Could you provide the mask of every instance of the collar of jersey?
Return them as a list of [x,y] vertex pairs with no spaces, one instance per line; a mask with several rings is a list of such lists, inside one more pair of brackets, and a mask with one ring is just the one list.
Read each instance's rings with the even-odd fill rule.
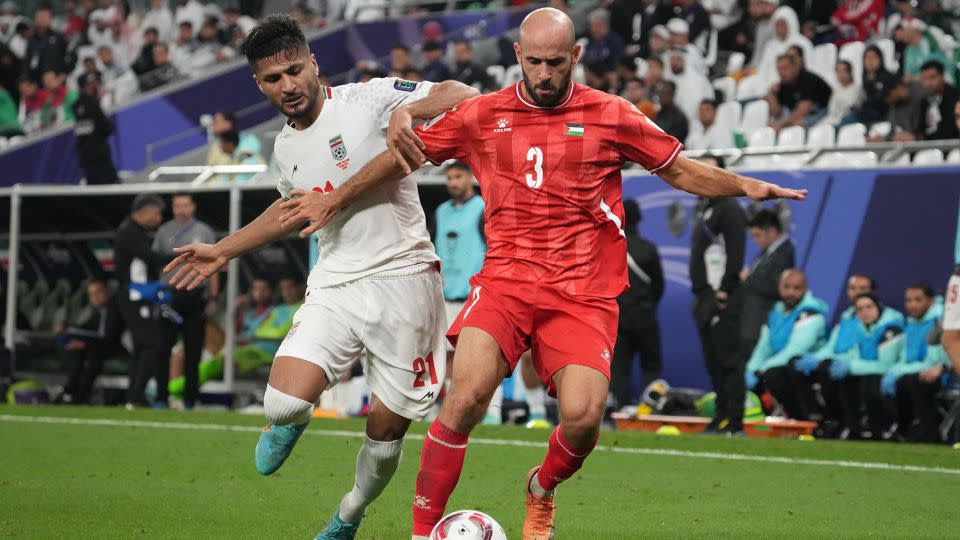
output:
[[516,94],[519,100],[526,106],[536,109],[558,109],[566,105],[572,97],[575,85],[571,80],[567,94],[563,101],[557,105],[552,107],[542,107],[529,102],[524,98],[521,89],[522,80],[516,84],[515,87]]
[[292,121],[288,118],[284,126],[294,133],[306,133],[312,131],[313,129],[319,122],[327,108],[326,102],[333,99],[332,87],[321,85],[320,92],[324,97],[325,104],[321,109],[320,113],[311,126],[303,130],[298,130],[292,125]]

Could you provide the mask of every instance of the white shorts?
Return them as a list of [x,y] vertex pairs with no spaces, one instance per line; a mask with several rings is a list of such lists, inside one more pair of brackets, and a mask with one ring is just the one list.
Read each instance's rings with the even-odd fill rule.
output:
[[[448,327],[459,315],[465,304],[465,302],[457,302],[445,301],[446,317],[446,323]],[[453,345],[446,339],[444,339],[447,351],[453,351],[454,349]]]
[[411,267],[377,274],[337,286],[309,289],[304,305],[295,314],[292,328],[281,344],[275,356],[289,356],[303,359],[316,364],[325,370],[331,389],[358,359],[362,359],[366,380],[372,392],[394,413],[409,419],[420,419],[427,413],[439,394],[445,375],[445,340],[446,326],[441,276],[434,264],[422,264]]
[[947,286],[942,323],[943,330],[960,330],[960,266],[950,279]]

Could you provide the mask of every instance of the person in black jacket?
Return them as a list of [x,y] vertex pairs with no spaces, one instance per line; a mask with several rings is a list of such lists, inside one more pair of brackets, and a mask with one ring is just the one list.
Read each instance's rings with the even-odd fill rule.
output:
[[639,353],[644,388],[651,382],[661,377],[662,366],[660,333],[656,310],[664,292],[664,280],[661,262],[656,246],[638,234],[637,228],[643,216],[636,200],[628,199],[623,201],[625,221],[624,231],[626,236],[629,289],[617,298],[620,311],[617,340],[611,365],[611,387],[618,409],[632,404],[630,397],[630,375],[635,355]]
[[88,306],[78,314],[73,325],[60,332],[64,351],[68,358],[69,372],[67,382],[59,401],[72,404],[87,404],[94,381],[101,372],[104,360],[109,355],[121,350],[120,338],[123,328],[117,305],[103,280],[95,279],[87,284]]
[[960,97],[960,92],[953,86],[946,83],[943,63],[937,60],[929,60],[922,65],[920,79],[926,97],[925,120],[923,138],[927,140],[946,140],[960,137],[955,114],[955,109]]
[[844,119],[844,123],[860,122],[869,125],[887,118],[889,109],[887,98],[891,88],[898,82],[898,78],[885,69],[883,53],[876,45],[870,45],[865,51],[863,57],[863,67],[862,84],[864,98],[860,105],[853,110],[849,119]]
[[761,252],[741,274],[742,282],[733,302],[740,315],[739,349],[738,353],[744,365],[752,353],[758,340],[761,329],[767,320],[770,311],[775,303],[780,299],[779,286],[780,277],[785,270],[795,267],[795,248],[788,235],[783,232],[780,220],[777,214],[770,210],[765,209],[759,211],[748,223],[748,229],[753,241],[760,247]]
[[[161,342],[158,322],[159,308],[137,288],[157,281],[160,269],[173,257],[151,250],[152,240],[149,233],[157,229],[163,221],[164,200],[158,196],[150,194],[140,194],[134,200],[130,217],[121,223],[115,235],[115,275],[118,282],[118,304],[123,321],[132,334],[134,346],[134,356],[129,368],[128,407],[145,404],[144,389],[151,376],[155,376],[158,388],[167,388],[169,376],[169,351],[161,351]],[[158,403],[162,408],[166,403]]]
[[71,106],[75,116],[74,130],[76,139],[76,150],[88,184],[109,184],[118,182],[118,176],[112,160],[108,139],[114,130],[113,122],[104,114],[99,102],[101,83],[99,72],[83,73],[78,78],[79,97]]
[[[692,291],[694,295],[693,313],[707,370],[716,395],[715,416],[704,432],[737,434],[743,430],[742,420],[744,408],[744,362],[738,352],[739,313],[730,307],[730,300],[740,285],[739,273],[744,264],[747,216],[735,198],[700,199],[697,203],[691,237],[691,249],[689,271]],[[704,156],[701,160],[723,169],[724,165],[721,157]]]

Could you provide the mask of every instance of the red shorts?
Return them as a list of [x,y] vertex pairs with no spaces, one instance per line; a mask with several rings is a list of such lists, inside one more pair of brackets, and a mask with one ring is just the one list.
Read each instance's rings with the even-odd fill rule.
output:
[[447,332],[447,338],[455,347],[460,331],[465,327],[476,327],[488,333],[497,341],[512,371],[525,351],[531,350],[533,363],[540,379],[546,384],[549,395],[555,396],[552,378],[557,371],[570,364],[592,367],[610,378],[610,363],[617,335],[619,309],[615,299],[580,298],[569,295],[554,286],[508,279],[475,278],[471,280],[472,290],[463,308]]

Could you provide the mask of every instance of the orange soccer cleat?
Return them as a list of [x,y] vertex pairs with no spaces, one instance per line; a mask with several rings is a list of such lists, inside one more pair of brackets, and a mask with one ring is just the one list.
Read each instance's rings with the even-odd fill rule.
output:
[[540,467],[535,467],[528,474],[525,485],[526,501],[526,515],[522,531],[522,540],[554,540],[554,515],[556,507],[553,494],[545,498],[536,497],[531,493],[530,486],[534,476],[538,471]]

